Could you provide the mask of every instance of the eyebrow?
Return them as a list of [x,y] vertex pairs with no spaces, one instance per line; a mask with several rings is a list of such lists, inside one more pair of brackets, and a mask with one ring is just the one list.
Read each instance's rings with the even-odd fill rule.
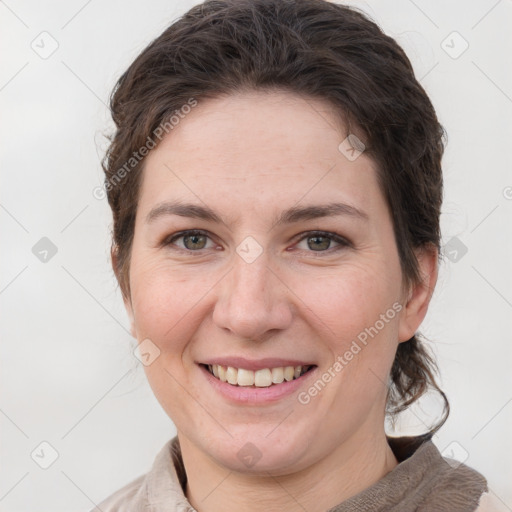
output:
[[[271,226],[295,223],[300,221],[311,220],[327,217],[340,216],[344,215],[367,221],[369,218],[365,212],[353,206],[342,203],[330,203],[323,205],[295,206],[283,211],[275,220]],[[146,223],[150,223],[161,217],[166,216],[173,215],[226,224],[222,218],[210,208],[206,206],[191,203],[175,202],[164,202],[153,208],[146,217]]]

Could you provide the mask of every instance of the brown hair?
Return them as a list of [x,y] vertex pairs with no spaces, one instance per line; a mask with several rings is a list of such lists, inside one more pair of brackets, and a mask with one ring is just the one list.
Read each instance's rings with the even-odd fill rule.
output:
[[[108,199],[113,215],[113,263],[124,297],[130,297],[128,273],[141,174],[145,160],[134,156],[160,133],[163,124],[190,102],[246,90],[281,90],[327,101],[349,129],[351,125],[364,134],[365,151],[378,165],[378,179],[391,213],[405,286],[420,282],[419,268],[414,249],[431,245],[440,250],[440,210],[442,199],[442,176],[441,163],[444,133],[429,98],[415,77],[411,64],[401,47],[366,16],[353,8],[321,0],[209,0],[191,9],[171,25],[142,52],[119,79],[112,93],[110,106],[116,130],[103,162]],[[449,403],[433,377],[437,366],[422,340],[417,335],[399,344],[390,375],[387,409],[392,416],[404,410],[431,388],[439,392],[444,401],[444,416],[429,433],[439,429],[449,416]]]

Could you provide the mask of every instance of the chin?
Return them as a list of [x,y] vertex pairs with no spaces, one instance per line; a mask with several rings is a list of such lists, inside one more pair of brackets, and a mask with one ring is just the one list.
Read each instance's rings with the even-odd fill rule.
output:
[[307,466],[306,458],[311,448],[311,440],[308,436],[302,435],[298,432],[282,431],[278,435],[270,429],[265,424],[265,428],[238,429],[233,438],[221,434],[222,437],[212,441],[202,447],[205,452],[218,464],[231,471],[268,476],[269,473],[275,476],[283,475],[300,470]]

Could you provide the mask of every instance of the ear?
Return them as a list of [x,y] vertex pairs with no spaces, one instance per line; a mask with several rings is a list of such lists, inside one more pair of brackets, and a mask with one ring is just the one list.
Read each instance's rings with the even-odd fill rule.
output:
[[409,340],[416,332],[426,315],[431,298],[437,281],[438,273],[438,251],[436,247],[432,245],[428,245],[418,249],[415,252],[419,265],[419,270],[421,278],[421,282],[413,285],[409,292],[407,302],[404,309],[401,314],[399,324],[399,342],[404,342]]
[[133,309],[129,292],[126,288],[126,284],[119,270],[117,249],[114,247],[112,247],[111,252],[111,261],[114,272],[115,275],[121,290],[124,304],[129,320],[130,324],[130,332],[133,337],[137,339],[135,327],[135,323],[134,318]]

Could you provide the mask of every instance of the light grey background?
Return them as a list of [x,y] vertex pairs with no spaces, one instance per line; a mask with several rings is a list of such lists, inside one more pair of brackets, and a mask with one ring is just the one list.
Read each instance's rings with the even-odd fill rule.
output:
[[[142,368],[131,352],[136,344],[129,334],[121,298],[108,262],[110,214],[106,200],[97,200],[92,192],[103,180],[99,162],[107,143],[101,135],[113,129],[105,103],[116,79],[140,51],[172,21],[196,2],[154,0],[146,2],[82,0],[45,2],[0,0],[2,64],[0,72],[1,135],[0,258],[1,352],[0,367],[0,511],[87,511],[103,498],[149,469],[157,452],[176,430],[151,393]],[[464,461],[484,474],[503,505],[503,511],[512,510],[512,379],[511,375],[512,251],[511,233],[512,201],[511,147],[512,81],[511,0],[451,1],[379,0],[357,3],[404,46],[450,137],[444,161],[445,195],[442,221],[446,258],[423,332],[433,341],[441,369],[443,387],[452,402],[451,417],[435,439],[436,445],[446,454]],[[421,431],[430,406],[426,400],[422,412],[417,408],[400,427],[400,432]],[[58,249],[54,256],[41,241],[46,236]],[[47,470],[39,466],[51,463],[54,449],[59,456]]]

